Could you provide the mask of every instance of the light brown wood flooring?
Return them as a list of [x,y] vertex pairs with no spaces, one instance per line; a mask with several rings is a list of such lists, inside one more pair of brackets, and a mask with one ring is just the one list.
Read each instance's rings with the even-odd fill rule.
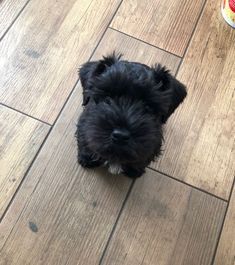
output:
[[[183,1],[177,0],[162,1],[158,0],[50,0],[1,0],[0,5],[0,265],[94,265],[98,264],[117,265],[235,265],[235,190],[234,185],[235,161],[235,30],[226,24],[220,13],[220,1],[214,0]],[[86,61],[98,59],[114,50],[123,53],[125,59],[149,64],[162,63],[187,86],[188,96],[166,125],[164,152],[160,159],[150,165],[143,177],[134,181],[123,176],[114,176],[107,173],[105,169],[85,170],[77,164],[75,133],[77,119],[82,110],[81,86],[77,74],[78,67]]]

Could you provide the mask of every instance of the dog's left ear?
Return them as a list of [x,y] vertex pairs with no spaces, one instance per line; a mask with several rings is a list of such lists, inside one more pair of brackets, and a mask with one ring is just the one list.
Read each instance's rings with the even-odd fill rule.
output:
[[114,51],[112,54],[108,56],[104,56],[102,60],[84,63],[79,70],[79,78],[81,82],[83,89],[83,101],[82,105],[85,106],[89,101],[92,94],[92,82],[94,78],[98,76],[104,72],[112,65],[119,61],[122,55],[120,54],[116,54]]
[[164,124],[178,106],[182,103],[185,98],[187,94],[186,87],[173,76],[172,76],[166,68],[158,64],[153,68],[156,85],[161,102],[158,102],[162,105],[161,108],[162,121]]

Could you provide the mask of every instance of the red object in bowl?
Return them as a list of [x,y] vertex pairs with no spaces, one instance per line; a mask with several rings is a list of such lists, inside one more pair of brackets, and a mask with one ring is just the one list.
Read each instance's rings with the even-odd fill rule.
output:
[[229,6],[234,13],[235,11],[235,0],[230,0],[229,2]]

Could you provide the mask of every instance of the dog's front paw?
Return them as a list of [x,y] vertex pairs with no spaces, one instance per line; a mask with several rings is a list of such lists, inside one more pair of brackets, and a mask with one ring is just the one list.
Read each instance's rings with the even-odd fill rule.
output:
[[86,168],[91,168],[98,167],[102,165],[102,161],[98,159],[93,159],[95,158],[91,155],[89,155],[79,154],[78,159],[79,164],[83,167]]
[[140,177],[145,173],[145,169],[143,168],[137,168],[126,166],[123,169],[123,173],[130,178],[135,179]]

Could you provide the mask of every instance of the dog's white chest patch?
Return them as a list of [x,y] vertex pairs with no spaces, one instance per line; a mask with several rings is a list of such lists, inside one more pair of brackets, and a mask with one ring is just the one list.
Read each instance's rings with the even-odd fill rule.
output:
[[120,164],[114,163],[108,163],[106,160],[105,165],[109,166],[108,167],[108,171],[112,174],[116,174],[115,175],[123,173],[122,172],[122,166]]

